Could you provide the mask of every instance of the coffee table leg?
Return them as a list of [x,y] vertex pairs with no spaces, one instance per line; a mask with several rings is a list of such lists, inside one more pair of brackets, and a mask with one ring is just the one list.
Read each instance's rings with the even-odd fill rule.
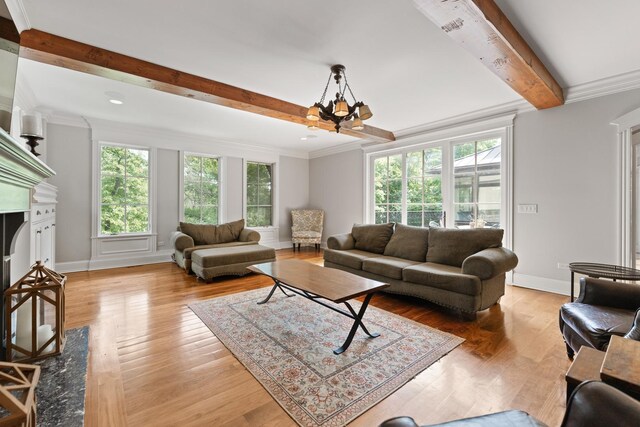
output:
[[363,330],[369,337],[374,338],[378,337],[381,334],[377,333],[372,334],[367,330],[362,321],[364,315],[367,307],[374,293],[369,293],[366,297],[361,307],[359,312],[356,314],[352,307],[348,303],[344,303],[354,316],[354,322],[346,340],[341,347],[333,351],[336,355],[340,354],[347,350],[351,343],[359,326],[360,326]]
[[286,293],[282,287],[280,286],[280,282],[276,280],[274,280],[274,285],[271,290],[267,297],[263,300],[257,303],[258,304],[264,304],[270,300],[270,299],[273,295],[276,289],[279,288],[284,295],[288,297],[291,297],[295,295],[291,295]]

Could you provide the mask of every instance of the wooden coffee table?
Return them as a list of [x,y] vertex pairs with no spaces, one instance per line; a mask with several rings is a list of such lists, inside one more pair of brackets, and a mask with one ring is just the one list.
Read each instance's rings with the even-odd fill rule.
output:
[[[251,271],[268,276],[273,279],[274,285],[266,298],[257,304],[266,304],[274,293],[276,289],[280,289],[287,297],[294,296],[284,291],[287,290],[317,303],[354,320],[353,324],[345,341],[342,346],[334,350],[334,354],[341,354],[349,347],[359,326],[371,338],[379,337],[379,333],[369,333],[363,322],[363,318],[369,303],[375,292],[391,286],[389,284],[360,277],[350,273],[339,270],[322,267],[300,260],[284,260],[267,263],[261,263],[247,268]],[[366,295],[358,313],[347,300]],[[348,312],[322,300],[327,300],[337,304],[343,303],[347,308]]]

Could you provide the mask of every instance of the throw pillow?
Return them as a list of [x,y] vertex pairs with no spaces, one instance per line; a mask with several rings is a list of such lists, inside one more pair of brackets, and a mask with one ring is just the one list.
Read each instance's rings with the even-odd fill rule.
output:
[[420,262],[424,262],[427,254],[428,244],[429,229],[426,228],[396,224],[395,230],[384,251],[384,255]]
[[433,262],[452,266],[461,267],[463,262],[467,257],[476,253],[484,249],[491,248],[501,247],[504,230],[487,228],[479,229],[461,229],[431,228],[429,232],[428,252],[426,258],[427,262]]
[[241,219],[233,222],[218,225],[202,224],[196,224],[180,222],[180,230],[193,238],[195,245],[207,245],[231,242],[237,240],[245,224],[244,219]]
[[385,224],[366,225],[354,224],[351,232],[355,242],[355,248],[361,250],[379,254],[383,254],[384,250],[392,235],[394,223],[389,223]]

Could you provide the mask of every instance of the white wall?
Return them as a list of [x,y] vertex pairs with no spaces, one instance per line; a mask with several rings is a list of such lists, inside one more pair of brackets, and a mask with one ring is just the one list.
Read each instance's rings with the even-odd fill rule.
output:
[[[136,143],[143,146],[159,140],[158,136],[152,133],[147,134],[139,129],[118,133],[99,125],[99,136],[89,128],[49,123],[47,127],[48,163],[57,173],[49,182],[58,187],[57,234],[56,256],[58,264],[65,270],[64,263],[75,263],[70,268],[75,269],[87,264],[91,256],[91,232],[92,198],[91,189],[92,139],[126,143]],[[170,250],[169,235],[178,226],[179,207],[179,163],[180,149],[195,152],[218,154],[219,147],[213,144],[204,144],[196,137],[185,144],[183,134],[180,138],[169,135],[157,145],[157,183],[156,212],[158,239],[157,251]],[[272,153],[263,153],[264,161],[278,163],[280,241],[289,243],[290,239],[290,212],[292,208],[307,207],[309,200],[309,161],[305,159],[279,155]],[[243,158],[226,154],[233,150],[227,146],[224,153],[224,212],[226,221],[232,221],[243,217]],[[251,152],[251,160],[260,159],[261,153]],[[28,255],[28,232],[25,240]],[[236,152],[242,155],[242,148],[236,148]]]
[[279,167],[279,174],[278,179],[281,187],[279,191],[280,202],[278,219],[279,223],[279,240],[282,242],[290,242],[291,238],[291,209],[305,208],[309,207],[309,160],[285,156],[280,156]]
[[358,149],[310,160],[309,171],[309,203],[311,207],[325,210],[325,223],[323,237],[324,242],[331,235],[350,232],[353,223],[363,223],[363,152]]
[[[619,154],[615,126],[610,125],[612,120],[640,106],[640,89],[565,105],[548,110],[527,112],[517,115],[514,126],[514,203],[537,203],[539,214],[514,214],[514,250],[520,260],[514,275],[514,283],[530,287],[569,294],[569,271],[565,268],[559,269],[557,264],[578,261],[613,263],[617,262],[618,180],[617,163]],[[325,237],[350,231],[352,223],[363,221],[363,154],[360,149],[310,160],[310,205],[326,209]]]

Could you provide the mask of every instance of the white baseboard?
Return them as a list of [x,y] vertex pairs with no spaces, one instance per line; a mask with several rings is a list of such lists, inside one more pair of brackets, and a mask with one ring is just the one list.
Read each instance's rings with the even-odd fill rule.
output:
[[522,274],[514,273],[512,283],[513,285],[527,288],[549,292],[564,295],[570,295],[570,285],[569,280],[566,281]]
[[88,271],[131,266],[169,262],[171,261],[172,250],[162,250],[152,254],[141,256],[122,258],[107,258],[60,263],[56,263],[56,271],[63,273],[81,271]]
[[[290,241],[281,241],[276,249],[289,249],[293,247],[293,243]],[[326,241],[321,243],[321,248],[326,248]],[[309,246],[309,244],[306,245]]]
[[55,267],[55,271],[61,273],[65,273],[83,271],[89,271],[89,260],[82,260],[84,261],[61,262],[57,262]]

